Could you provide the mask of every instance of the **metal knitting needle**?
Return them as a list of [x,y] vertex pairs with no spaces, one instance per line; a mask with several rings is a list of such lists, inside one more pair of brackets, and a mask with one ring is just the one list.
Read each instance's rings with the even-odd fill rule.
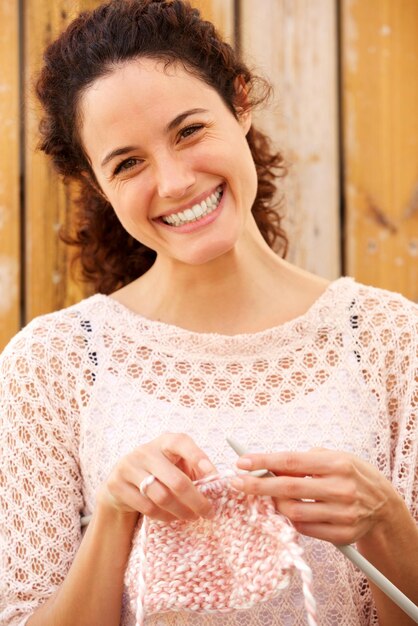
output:
[[[371,581],[408,615],[413,620],[418,624],[418,607],[374,566],[351,545],[335,545],[336,548],[365,574],[370,581]],[[244,447],[231,437],[227,437],[226,441],[239,457],[247,453]],[[277,476],[268,470],[263,469],[254,471],[248,473],[260,477],[271,476]]]

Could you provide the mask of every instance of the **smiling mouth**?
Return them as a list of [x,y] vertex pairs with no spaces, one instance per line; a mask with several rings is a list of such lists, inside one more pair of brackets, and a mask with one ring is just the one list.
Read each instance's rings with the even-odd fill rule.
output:
[[170,214],[160,218],[165,224],[176,227],[182,226],[199,220],[216,210],[221,200],[223,193],[223,186],[219,185],[216,190],[200,203],[194,205],[190,208],[180,212]]

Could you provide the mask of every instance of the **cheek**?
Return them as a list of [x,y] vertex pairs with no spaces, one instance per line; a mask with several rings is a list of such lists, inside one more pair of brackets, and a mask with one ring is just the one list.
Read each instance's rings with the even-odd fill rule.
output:
[[150,195],[142,181],[133,178],[125,183],[120,189],[109,196],[109,199],[117,215],[122,223],[128,223],[132,220],[136,223],[141,219],[148,220],[148,208],[150,205]]

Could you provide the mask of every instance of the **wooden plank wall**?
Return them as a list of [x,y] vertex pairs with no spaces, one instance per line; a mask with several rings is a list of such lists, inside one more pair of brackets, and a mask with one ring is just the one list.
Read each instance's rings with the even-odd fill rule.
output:
[[2,1],[0,5],[0,121],[1,125],[0,142],[0,349],[19,328],[21,322],[20,311],[20,195],[19,177],[20,173],[19,104],[19,28],[17,3]]
[[365,282],[403,293],[418,302],[418,1],[411,0],[344,0],[342,15],[342,58],[344,134],[346,247],[346,271]]
[[[240,47],[248,63],[272,80],[276,96],[269,110],[256,114],[256,120],[285,154],[291,169],[283,188],[287,205],[286,225],[291,238],[290,261],[331,279],[345,272],[364,282],[400,291],[418,301],[418,193],[417,188],[418,2],[409,0],[262,0],[263,12],[256,0],[191,0],[207,18],[213,21],[232,44]],[[80,10],[96,7],[101,0],[29,0],[14,2],[0,1],[0,119],[3,131],[0,140],[0,350],[21,325],[38,315],[69,305],[88,293],[86,287],[75,283],[69,272],[70,252],[57,238],[58,227],[67,220],[74,191],[61,185],[42,153],[36,152],[38,111],[31,93],[33,78],[40,65],[42,50]],[[22,45],[23,55],[19,63],[19,31],[23,32]],[[20,203],[20,180],[24,180],[22,199]],[[25,103],[19,111],[19,99]],[[341,234],[345,225],[343,246]]]

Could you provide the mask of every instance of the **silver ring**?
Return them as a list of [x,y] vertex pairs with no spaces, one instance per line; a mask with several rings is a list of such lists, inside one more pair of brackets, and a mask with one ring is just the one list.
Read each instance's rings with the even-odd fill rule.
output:
[[146,491],[149,486],[156,480],[155,476],[151,474],[149,474],[142,480],[139,486],[140,493],[145,497],[146,497]]

